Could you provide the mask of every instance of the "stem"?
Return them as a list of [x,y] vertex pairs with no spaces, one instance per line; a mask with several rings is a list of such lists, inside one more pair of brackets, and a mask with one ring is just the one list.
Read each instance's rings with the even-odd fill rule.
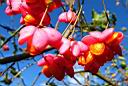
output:
[[66,8],[62,5],[61,5],[63,12],[66,12]]
[[14,32],[12,31],[16,31],[10,27],[2,25],[1,23],[0,26],[1,27],[6,30]]
[[63,79],[62,83],[63,82],[65,86],[69,86]]
[[55,29],[58,30],[59,25],[59,21],[58,20],[55,26]]
[[43,23],[44,19],[49,7],[49,6],[48,4],[43,15],[39,24],[39,26],[43,26]]
[[70,29],[65,35],[66,39],[67,38],[69,37],[71,32],[75,26],[80,16],[83,6],[82,4],[81,6],[77,16],[76,20],[73,25],[72,25]]
[[16,63],[14,62],[1,73],[3,74],[0,74],[0,76],[3,76],[5,72],[6,72]]
[[75,32],[75,27],[72,31],[72,32],[69,37],[71,37],[72,38]]
[[49,83],[54,77],[52,75],[46,83],[46,85],[49,85]]
[[25,86],[27,86],[25,83],[24,79],[21,77],[22,84]]
[[75,17],[75,15],[71,20],[66,28],[63,32],[62,35],[65,37],[64,35],[66,34],[69,27],[70,27],[71,23]]
[[[23,85],[24,86],[26,86],[24,79],[21,77],[20,78]],[[17,67],[18,71],[20,71],[20,67],[18,61],[17,63]]]
[[81,82],[76,78],[74,76],[73,78],[78,84],[82,86]]
[[81,13],[83,6],[82,4],[79,10],[78,15],[75,22],[74,23],[70,30],[67,29],[70,27],[71,23],[75,17],[76,16],[73,17],[66,28],[62,34],[63,36],[67,38],[68,36],[69,38],[70,33],[75,26]]
[[105,13],[108,23],[106,28],[108,28],[108,27],[110,23],[109,17],[107,12],[106,7],[104,1],[105,0],[102,0],[102,2],[104,9]]

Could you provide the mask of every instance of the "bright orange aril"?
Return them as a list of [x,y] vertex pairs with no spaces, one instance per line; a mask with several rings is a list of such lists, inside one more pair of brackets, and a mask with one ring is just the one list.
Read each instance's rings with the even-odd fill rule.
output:
[[97,43],[90,45],[89,49],[90,47],[90,52],[95,55],[100,55],[104,53],[105,49],[105,44],[103,43]]
[[118,32],[114,32],[114,34],[105,42],[108,44],[114,41],[118,36]]
[[33,24],[34,23],[35,25],[36,21],[36,20],[32,15],[28,14],[24,17],[24,20],[27,25],[28,24]]
[[44,65],[42,70],[42,74],[43,72],[47,77],[51,77],[52,75],[49,70],[49,69],[48,65]]
[[94,58],[90,51],[86,54],[88,55],[84,58],[87,58],[84,60],[86,60],[85,64],[87,64],[93,61]]
[[78,60],[78,62],[79,64],[84,66],[86,64],[85,57],[84,56],[80,56]]

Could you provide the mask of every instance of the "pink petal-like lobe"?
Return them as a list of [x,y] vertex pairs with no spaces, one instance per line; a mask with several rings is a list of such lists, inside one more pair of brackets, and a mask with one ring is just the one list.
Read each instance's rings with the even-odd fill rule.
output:
[[62,44],[59,49],[59,53],[62,54],[64,54],[67,50],[68,52],[68,50],[70,47],[70,41],[68,39],[64,38],[62,38]]
[[89,46],[90,45],[98,42],[98,39],[95,38],[89,35],[87,35],[88,36],[85,36],[82,38],[82,42],[85,44]]
[[84,42],[79,41],[77,42],[80,48],[80,51],[83,52],[87,51],[88,50],[88,46],[83,43]]
[[76,43],[78,42],[72,41],[73,42],[71,47],[71,51],[74,57],[75,56],[76,57],[80,55],[80,48],[78,44]]
[[62,37],[61,33],[54,29],[49,27],[45,28],[41,28],[47,33],[48,39],[49,46],[50,44],[51,46],[56,48],[57,45],[58,47],[58,45],[61,41]]
[[37,29],[33,36],[32,45],[38,50],[43,51],[46,47],[48,44],[48,37],[44,30],[42,29]]
[[28,41],[28,40],[32,38],[33,35],[37,28],[34,26],[27,26],[25,27],[19,32],[20,36],[19,35],[18,43],[21,45]]

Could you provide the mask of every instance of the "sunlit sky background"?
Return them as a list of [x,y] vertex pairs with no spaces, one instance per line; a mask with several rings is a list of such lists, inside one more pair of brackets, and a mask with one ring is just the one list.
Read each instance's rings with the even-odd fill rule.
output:
[[[111,12],[116,14],[117,18],[117,22],[116,27],[115,27],[117,31],[121,31],[122,26],[123,27],[127,27],[128,29],[128,8],[126,8],[121,4],[118,6],[116,6],[115,0],[105,0],[106,8]],[[92,9],[94,9],[99,13],[103,11],[104,9],[103,10],[102,0],[85,0],[85,4],[83,9],[87,20],[87,22],[91,22],[91,15]],[[4,3],[0,8],[0,24],[6,25],[13,28],[17,29],[20,26],[19,21],[20,19],[20,15],[16,16],[12,16],[12,17],[7,16],[4,12],[4,10],[6,7],[6,6]],[[27,86],[30,86],[32,82],[30,81],[33,81],[35,76],[38,74],[41,69],[41,68],[36,65],[35,65],[31,67],[24,72],[22,74],[23,77],[26,82],[25,82]],[[58,15],[59,14],[61,13],[60,9],[58,9],[56,10],[51,13],[50,12],[51,16],[52,24],[55,25],[56,21],[57,21]],[[37,82],[35,86],[42,86],[41,84],[46,80],[48,79],[46,78],[45,78],[42,74],[40,78]],[[1,34],[8,38],[9,36],[9,34],[5,32],[7,31],[5,30],[0,27],[0,34]],[[20,67],[23,68],[26,64],[31,63],[33,62],[26,61],[22,61],[20,64]],[[12,86],[16,86],[16,84],[20,81],[17,79],[10,85]],[[5,56],[9,56],[11,55],[11,51],[5,53],[4,52]],[[126,42],[127,43],[128,43],[127,36],[124,41],[123,40],[125,46],[127,46]],[[59,30],[62,30],[60,29],[66,27],[64,26],[60,26]],[[121,1],[125,1],[127,0],[123,0]],[[124,34],[128,35],[127,33]],[[39,59],[38,56],[37,59]],[[61,25],[63,25],[62,23]],[[10,47],[12,47],[11,45]]]

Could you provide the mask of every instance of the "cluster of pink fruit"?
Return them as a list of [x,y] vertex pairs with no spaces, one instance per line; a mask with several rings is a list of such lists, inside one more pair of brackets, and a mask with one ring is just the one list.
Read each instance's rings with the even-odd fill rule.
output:
[[[78,59],[78,64],[84,66],[85,70],[93,73],[97,73],[98,69],[108,61],[112,60],[113,56],[117,54],[122,55],[122,53],[120,45],[119,45],[123,38],[123,34],[120,32],[116,32],[112,31],[115,29],[111,28],[107,29],[102,32],[97,31],[91,32],[87,36],[83,37],[81,41],[71,40],[66,38],[62,36],[62,34],[53,28],[49,27],[45,27],[50,24],[50,17],[48,13],[57,8],[63,5],[61,1],[62,0],[37,0],[39,1],[33,0],[7,0],[7,4],[8,6],[5,11],[8,15],[22,14],[21,20],[21,24],[25,24],[26,26],[20,32],[19,40],[18,41],[20,45],[27,43],[27,49],[28,53],[32,55],[36,55],[42,52],[49,45],[55,48],[59,51],[59,55],[55,55],[49,54],[44,56],[44,58],[39,61],[38,64],[39,66],[43,66],[42,73],[43,73],[48,77],[54,76],[57,80],[62,80],[66,74],[72,77],[74,76],[74,71],[73,66]],[[77,17],[76,13],[70,10],[68,12],[64,12],[58,17],[59,22],[71,23],[72,24],[76,21]]]

